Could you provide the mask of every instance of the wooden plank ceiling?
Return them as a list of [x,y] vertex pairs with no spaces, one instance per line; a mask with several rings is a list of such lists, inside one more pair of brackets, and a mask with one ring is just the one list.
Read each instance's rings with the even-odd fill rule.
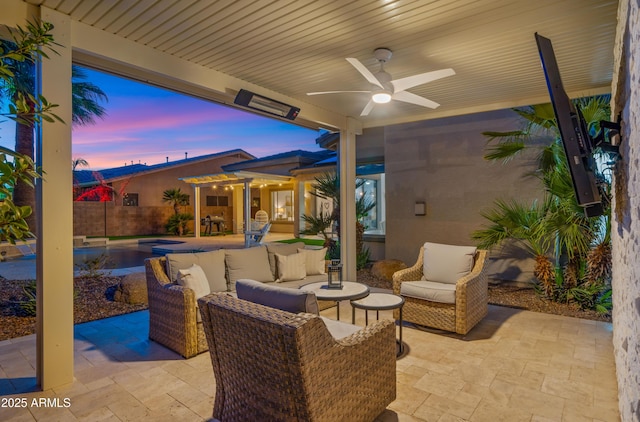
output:
[[549,101],[533,34],[537,32],[552,39],[566,90],[574,97],[609,91],[612,77],[614,36],[616,23],[617,1],[589,0],[424,0],[420,1],[366,0],[102,0],[27,0],[69,15],[75,20],[110,33],[300,100],[344,115],[358,117],[368,100],[367,94],[347,93],[308,97],[306,92],[337,90],[369,90],[371,86],[344,58],[354,56],[374,72],[378,65],[372,54],[375,47],[387,47],[393,51],[393,59],[384,67],[395,79],[443,68],[454,68],[456,75],[408,90],[440,103],[442,107],[432,110],[396,101],[375,107],[369,116],[361,119],[365,127],[425,119]]

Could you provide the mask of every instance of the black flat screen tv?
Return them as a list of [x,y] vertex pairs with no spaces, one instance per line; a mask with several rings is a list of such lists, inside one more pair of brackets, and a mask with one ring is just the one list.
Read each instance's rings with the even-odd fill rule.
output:
[[563,86],[553,48],[550,40],[536,33],[535,36],[546,80],[558,127],[564,148],[578,204],[584,208],[585,214],[589,217],[602,215],[604,211],[595,175],[596,164],[593,155],[593,141],[590,135],[580,110],[576,108],[569,98]]

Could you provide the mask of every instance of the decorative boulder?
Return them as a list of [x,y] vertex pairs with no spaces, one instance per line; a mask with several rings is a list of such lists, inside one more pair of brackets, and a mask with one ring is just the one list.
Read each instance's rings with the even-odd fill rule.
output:
[[407,268],[407,265],[403,261],[395,259],[386,259],[384,260],[376,261],[372,266],[371,271],[372,275],[380,279],[388,281],[392,281],[392,277],[395,272],[399,270]]
[[133,273],[125,276],[118,286],[114,294],[114,300],[117,301],[130,304],[148,304],[148,299],[146,279],[145,273]]

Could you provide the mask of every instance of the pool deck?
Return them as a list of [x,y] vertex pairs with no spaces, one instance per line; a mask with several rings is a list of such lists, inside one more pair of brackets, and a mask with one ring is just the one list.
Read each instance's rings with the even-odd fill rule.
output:
[[[179,241],[182,243],[168,243],[152,247],[153,252],[157,254],[178,253],[201,251],[207,251],[225,248],[244,248],[244,234],[232,234],[223,236],[206,236],[198,238],[192,237],[159,238],[160,241]],[[28,280],[36,278],[36,263],[35,259],[18,259],[16,260],[9,260],[0,262],[0,276],[8,280]],[[119,268],[108,270],[110,274],[118,276],[133,273],[144,272],[144,264],[142,261],[139,266],[124,268]],[[292,239],[293,235],[289,233],[268,233],[264,242],[269,242],[288,239]],[[112,241],[108,243],[109,246],[120,245],[129,245],[138,243],[138,240],[126,240],[122,241]],[[146,238],[144,239],[138,239],[144,242],[153,242],[154,238]],[[75,270],[75,275],[79,272]]]

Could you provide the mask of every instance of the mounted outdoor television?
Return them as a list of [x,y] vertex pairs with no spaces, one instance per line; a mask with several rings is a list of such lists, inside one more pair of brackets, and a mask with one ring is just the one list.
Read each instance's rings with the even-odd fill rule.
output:
[[562,140],[569,167],[578,204],[584,208],[585,214],[589,217],[602,215],[604,211],[595,175],[596,166],[593,154],[594,143],[590,135],[580,110],[575,107],[564,90],[552,45],[550,40],[536,33],[535,36],[546,80],[557,123]]

